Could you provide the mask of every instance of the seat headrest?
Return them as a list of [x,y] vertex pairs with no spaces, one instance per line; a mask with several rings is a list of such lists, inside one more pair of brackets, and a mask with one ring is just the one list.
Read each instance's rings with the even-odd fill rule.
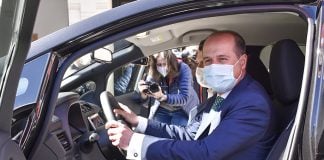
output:
[[251,76],[252,77],[262,85],[270,96],[272,96],[273,92],[271,87],[270,76],[268,71],[266,67],[258,56],[251,54],[249,54],[248,56],[247,67],[246,65],[247,74],[248,72]]
[[305,58],[302,52],[298,46],[295,41],[289,39],[285,39],[279,41],[275,43],[272,49],[270,57],[270,63],[269,67],[270,71],[270,77],[273,91],[275,96],[280,102],[285,104],[289,104],[293,103],[299,98],[302,80],[304,66],[304,62]]

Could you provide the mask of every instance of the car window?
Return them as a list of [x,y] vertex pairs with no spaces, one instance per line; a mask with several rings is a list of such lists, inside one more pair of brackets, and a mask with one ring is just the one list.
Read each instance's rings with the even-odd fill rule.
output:
[[39,93],[41,89],[42,82],[46,73],[46,65],[48,64],[50,55],[49,54],[45,54],[45,55],[33,60],[26,63],[25,64],[20,77],[17,90],[15,102],[14,106],[14,110],[27,104],[29,104],[36,103]]
[[94,63],[96,62],[91,58],[91,56],[92,54],[96,52],[106,52],[107,50],[112,51],[114,51],[114,48],[112,44],[111,44],[95,50],[79,58],[72,63],[68,68],[64,75],[63,79],[70,76],[79,71]]
[[95,62],[91,60],[91,53],[89,53],[79,58],[72,63],[68,68],[64,75],[64,79],[65,78],[69,76],[86,67]]
[[114,75],[114,92],[115,96],[119,96],[125,94],[135,91],[137,82],[139,77],[141,75],[140,73],[141,65],[129,63],[119,68],[113,73]]

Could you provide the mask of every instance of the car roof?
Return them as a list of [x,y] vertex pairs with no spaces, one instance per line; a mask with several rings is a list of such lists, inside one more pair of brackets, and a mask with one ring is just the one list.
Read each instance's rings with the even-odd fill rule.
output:
[[[145,12],[150,12],[151,10],[160,9],[164,7],[167,8],[174,5],[179,4],[188,5],[192,1],[178,0],[141,0],[139,1],[135,1],[112,9],[79,22],[55,32],[40,39],[33,42],[30,49],[27,57],[27,61],[32,59],[52,50],[54,50],[60,46],[64,45],[68,45],[72,43],[80,43],[86,37],[90,35],[104,27],[108,24],[121,23],[121,20]],[[233,5],[261,4],[271,4],[282,3],[286,4],[303,3],[307,3],[314,2],[314,0],[269,0],[255,0],[245,1],[241,0],[233,1],[221,0],[215,1],[201,1],[201,3],[205,2],[205,5],[210,4],[206,7],[220,6]],[[189,31],[190,27],[185,30]]]

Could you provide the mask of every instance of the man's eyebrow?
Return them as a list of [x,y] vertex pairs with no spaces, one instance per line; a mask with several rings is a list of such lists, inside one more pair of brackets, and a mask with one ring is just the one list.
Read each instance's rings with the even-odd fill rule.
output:
[[226,55],[216,55],[217,58],[228,58],[230,56]]

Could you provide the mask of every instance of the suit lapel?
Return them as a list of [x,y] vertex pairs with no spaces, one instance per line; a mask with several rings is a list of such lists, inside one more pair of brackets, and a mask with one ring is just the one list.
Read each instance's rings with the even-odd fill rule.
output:
[[208,118],[208,113],[206,113],[204,112],[202,116],[201,122],[199,127],[197,131],[194,139],[197,140],[200,136],[210,124],[211,123],[207,121],[209,121]]
[[211,133],[210,128],[212,129],[212,130],[216,128],[220,122],[221,118],[221,111],[219,112],[217,112],[213,110],[209,112],[211,113],[203,113],[203,117],[202,118],[201,123],[197,131],[194,139],[197,140],[200,136],[204,135],[203,132]]
[[215,100],[216,96],[217,95],[215,95],[207,101],[206,105],[203,106],[199,108],[198,109],[197,116],[198,114],[202,114],[202,116],[201,123],[197,131],[194,139],[196,140],[201,138],[203,135],[203,137],[207,136],[209,131],[210,125],[212,121],[215,122],[212,127],[213,130],[218,126],[221,121],[222,112],[226,114],[226,111],[228,107],[231,103],[234,98],[235,100],[236,93],[237,95],[238,90],[244,89],[251,81],[251,79],[249,75],[246,75],[237,86],[235,86],[231,92],[227,97],[222,104],[219,112],[212,112],[210,114],[212,115],[208,116],[212,105]]

